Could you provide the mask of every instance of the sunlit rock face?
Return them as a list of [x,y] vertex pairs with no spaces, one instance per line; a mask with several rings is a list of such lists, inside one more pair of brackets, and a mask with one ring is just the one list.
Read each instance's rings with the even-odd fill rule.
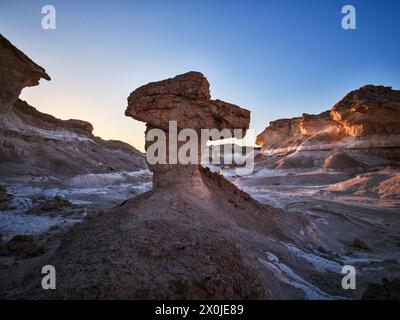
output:
[[219,100],[211,100],[208,80],[200,72],[189,72],[170,79],[150,83],[139,88],[132,92],[128,99],[128,106],[125,114],[137,120],[145,122],[150,126],[163,129],[168,130],[169,121],[177,121],[177,125],[179,129],[190,128],[197,130],[204,129],[247,129],[250,117],[250,112],[235,105]]
[[32,61],[0,34],[0,176],[31,175],[39,176],[48,175],[61,175],[65,176],[89,173],[104,173],[117,170],[134,170],[147,168],[143,155],[133,147],[120,141],[105,141],[93,135],[93,127],[91,123],[77,119],[62,120],[41,112],[24,101],[20,100],[19,96],[23,88],[38,85],[41,79],[51,80],[44,69]]
[[371,135],[400,135],[400,90],[394,90],[390,87],[368,85],[349,93],[332,108],[331,113],[331,117],[338,122],[342,124],[347,134],[354,137],[363,137]]
[[304,114],[300,117],[289,119],[283,119],[271,122],[269,126],[257,137],[257,143],[265,150],[270,150],[301,146],[318,148],[319,144],[324,149],[328,143],[332,149],[337,144],[341,147],[384,147],[395,147],[400,145],[400,91],[393,90],[389,87],[375,86],[370,85],[351,92],[340,101],[330,110],[317,115]]
[[[125,114],[130,117],[147,123],[146,135],[152,128],[161,129],[166,135],[165,141],[167,154],[166,159],[167,163],[171,163],[171,156],[169,152],[169,127],[170,121],[176,121],[177,134],[184,129],[194,129],[198,135],[197,162],[200,163],[201,151],[207,141],[201,139],[201,129],[216,129],[220,131],[225,129],[233,133],[234,128],[245,130],[249,127],[250,112],[235,105],[219,100],[211,100],[208,80],[200,72],[189,72],[170,79],[150,83],[139,88],[132,92],[128,99],[128,105]],[[188,182],[195,186],[196,192],[202,188],[198,165],[183,165],[179,164],[149,164],[150,169],[154,172],[154,187],[175,185]],[[154,141],[146,141],[146,151]],[[179,142],[177,146],[178,150],[185,142]]]
[[[331,136],[339,135],[342,130],[342,125],[330,117],[330,112],[327,111],[317,115],[302,114],[302,116],[290,119],[282,119],[271,122],[269,126],[259,135],[257,137],[256,143],[267,150],[272,149],[296,148],[309,138],[312,137],[323,134],[329,134]],[[326,139],[324,135],[323,140]]]

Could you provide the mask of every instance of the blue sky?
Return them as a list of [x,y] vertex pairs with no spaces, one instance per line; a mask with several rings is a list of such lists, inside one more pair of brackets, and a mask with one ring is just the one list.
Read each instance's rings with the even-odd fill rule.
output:
[[[138,86],[192,70],[203,72],[210,81],[212,96],[252,110],[251,126],[258,134],[271,121],[281,118],[297,116],[303,113],[318,113],[328,109],[349,91],[367,84],[381,84],[400,89],[400,1],[351,0],[345,1],[328,0],[318,1],[305,0],[253,1],[224,0],[94,1],[71,1],[0,0],[0,32],[35,61],[44,67],[52,78],[49,83],[42,81],[41,86],[24,89],[22,97],[40,110],[64,119],[75,118],[91,121],[95,127],[95,133],[103,137],[125,140],[143,149],[144,125],[124,116],[127,95]],[[57,29],[48,31],[41,29],[41,7],[47,4],[54,5],[57,11]],[[341,26],[341,7],[346,4],[354,5],[357,15],[357,30],[343,30]]]

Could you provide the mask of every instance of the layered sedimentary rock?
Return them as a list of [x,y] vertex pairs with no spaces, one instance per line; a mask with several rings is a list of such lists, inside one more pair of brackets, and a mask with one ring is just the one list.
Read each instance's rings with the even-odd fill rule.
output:
[[261,146],[265,149],[270,149],[285,148],[294,146],[295,147],[299,145],[303,140],[303,136],[300,129],[300,118],[294,118],[290,119],[282,119],[271,122],[269,126],[259,135],[257,136],[256,143]]
[[[304,114],[300,117],[273,121],[257,138],[256,143],[262,146],[263,150],[269,153],[295,152],[295,154],[290,154],[287,158],[279,159],[278,167],[311,167],[323,164],[325,160],[339,152],[347,153],[348,160],[352,159],[352,168],[358,162],[361,168],[366,154],[366,160],[370,161],[372,165],[381,163],[380,159],[387,159],[386,164],[397,164],[400,160],[400,91],[394,90],[389,87],[368,85],[349,93],[330,110],[317,115]],[[375,161],[370,158],[375,157]]]
[[[392,140],[392,135],[400,136],[400,90],[394,90],[390,87],[368,85],[353,91],[348,94],[333,107],[330,111],[326,111],[318,115],[312,115],[304,114],[300,117],[289,119],[284,119],[273,121],[257,138],[257,143],[265,149],[276,149],[299,145],[308,138],[324,133],[329,133],[336,136],[337,142],[342,139],[348,137],[361,138],[375,136],[380,136]],[[372,143],[376,142],[371,140]]]
[[[331,118],[329,110],[320,114],[314,115],[304,114],[300,117],[289,119],[282,119],[270,122],[270,124],[262,133],[257,136],[256,143],[266,150],[275,149],[292,148],[296,148],[309,138],[322,135],[339,137],[343,129],[341,124]],[[322,139],[326,139],[324,136]]]
[[0,35],[0,176],[31,175],[71,175],[89,173],[100,173],[112,170],[134,170],[146,168],[144,157],[139,151],[127,144],[119,141],[106,141],[93,135],[93,126],[88,122],[80,120],[61,120],[47,114],[42,113],[18,98],[23,88],[29,86],[35,86],[39,84],[40,79],[51,80],[44,69],[36,64],[10,43],[7,39]]
[[300,120],[300,125],[299,123],[301,133],[306,137],[310,137],[318,134],[323,133],[339,134],[343,129],[341,124],[331,118],[329,110],[324,112],[316,115],[303,114]]
[[204,129],[247,129],[250,117],[250,112],[235,105],[219,100],[211,100],[209,84],[206,78],[200,72],[190,72],[177,76],[171,79],[150,83],[135,90],[128,98],[128,106],[125,114],[138,120],[146,122],[150,126],[167,130],[170,121],[177,121],[177,125],[179,129],[190,128],[197,130]]
[[9,111],[12,105],[18,98],[23,88],[31,86],[35,86],[39,84],[40,79],[50,80],[50,78],[42,67],[39,66],[31,60],[23,53],[13,46],[5,37],[0,34],[0,109],[1,113],[5,113]]

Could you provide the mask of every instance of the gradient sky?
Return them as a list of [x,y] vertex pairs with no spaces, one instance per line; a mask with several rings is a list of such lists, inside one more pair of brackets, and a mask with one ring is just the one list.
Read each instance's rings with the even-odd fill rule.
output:
[[[45,68],[52,78],[50,82],[42,81],[40,86],[24,89],[22,97],[39,110],[64,119],[75,118],[89,121],[95,126],[95,134],[104,138],[124,140],[143,150],[144,138],[144,124],[124,116],[127,96],[138,86],[192,70],[201,71],[210,80],[212,96],[251,110],[251,127],[259,134],[271,120],[309,113],[318,113],[328,109],[348,92],[366,84],[383,84],[400,90],[400,1],[347,0],[299,1],[178,0],[142,1],[70,1],[0,0],[0,32],[36,62]],[[353,4],[357,11],[357,30],[343,30],[341,26],[341,7],[346,4]],[[47,4],[55,5],[57,12],[57,30],[43,30],[41,26],[41,7]]]

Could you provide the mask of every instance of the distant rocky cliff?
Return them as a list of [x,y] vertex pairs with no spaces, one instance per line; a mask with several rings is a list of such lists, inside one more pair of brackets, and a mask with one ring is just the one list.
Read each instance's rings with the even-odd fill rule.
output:
[[111,171],[142,169],[146,167],[145,160],[143,154],[131,146],[120,141],[106,141],[92,135],[93,127],[90,123],[80,120],[61,120],[49,115],[40,112],[26,102],[18,98],[23,88],[38,85],[41,79],[51,80],[44,69],[36,64],[10,43],[7,39],[0,35],[0,172],[0,176],[29,175],[70,175],[88,173],[101,173]]
[[[310,166],[323,162],[325,157],[327,158],[337,153],[344,153],[355,156],[359,160],[374,163],[374,156],[382,160],[387,160],[386,164],[397,164],[400,160],[400,90],[394,90],[390,87],[368,85],[349,93],[330,110],[317,115],[304,114],[300,117],[273,121],[262,133],[258,135],[256,143],[263,148],[264,153],[271,154],[285,154],[290,153],[290,161],[281,160],[277,166],[287,163],[284,167]],[[318,154],[309,151],[321,151]]]

